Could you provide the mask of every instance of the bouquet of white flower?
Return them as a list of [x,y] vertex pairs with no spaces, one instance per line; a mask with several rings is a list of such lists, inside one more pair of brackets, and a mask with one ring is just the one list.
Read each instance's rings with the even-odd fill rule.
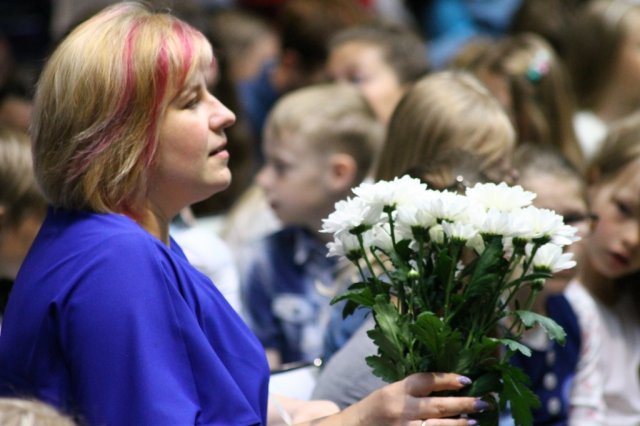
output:
[[[454,394],[480,396],[503,410],[508,401],[516,425],[531,425],[531,408],[539,404],[536,396],[527,388],[528,377],[508,361],[515,351],[530,355],[529,349],[518,341],[524,329],[540,325],[552,339],[564,340],[564,331],[553,320],[530,311],[535,296],[551,273],[575,266],[570,254],[563,253],[563,247],[577,240],[576,229],[563,223],[563,218],[552,211],[530,206],[535,194],[504,184],[479,184],[467,189],[465,194],[431,190],[419,180],[405,176],[394,180],[363,184],[353,190],[355,196],[336,203],[336,209],[323,223],[323,232],[334,234],[334,241],[329,243],[329,256],[344,256],[357,266],[361,279],[333,301],[346,300],[345,316],[362,306],[372,310],[376,327],[368,332],[378,349],[378,354],[366,359],[376,375],[389,382],[398,380],[418,371],[456,372],[474,379],[472,386]],[[498,409],[473,416],[483,425],[498,425]]]

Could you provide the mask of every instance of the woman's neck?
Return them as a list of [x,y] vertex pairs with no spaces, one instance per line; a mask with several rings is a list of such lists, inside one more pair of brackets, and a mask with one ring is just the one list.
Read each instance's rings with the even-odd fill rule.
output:
[[169,228],[172,217],[170,218],[160,212],[156,209],[150,208],[146,208],[134,214],[132,213],[124,213],[130,218],[152,235],[159,239],[165,246],[170,246]]

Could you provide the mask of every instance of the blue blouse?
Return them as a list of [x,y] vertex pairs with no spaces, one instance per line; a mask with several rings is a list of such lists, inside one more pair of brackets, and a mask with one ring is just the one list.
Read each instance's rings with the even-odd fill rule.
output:
[[207,277],[195,270],[173,240],[170,249],[128,218],[122,215],[50,210],[44,223],[19,273],[4,316],[0,341],[0,394],[35,397],[77,416],[82,423],[101,425],[242,425],[266,424],[269,372],[264,352],[259,342]]

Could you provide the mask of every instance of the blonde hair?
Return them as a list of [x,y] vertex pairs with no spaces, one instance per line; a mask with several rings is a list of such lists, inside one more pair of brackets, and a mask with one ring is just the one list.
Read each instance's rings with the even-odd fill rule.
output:
[[0,398],[0,426],[74,426],[76,423],[70,418],[61,414],[53,407],[40,401],[14,398]]
[[36,177],[46,197],[54,206],[77,210],[135,212],[147,190],[147,175],[152,166],[158,142],[158,128],[168,104],[194,75],[211,71],[213,60],[211,46],[202,34],[187,24],[168,14],[154,11],[141,3],[125,2],[109,7],[80,25],[59,45],[47,63],[40,78],[36,94],[33,124],[34,158]]
[[303,140],[309,148],[320,154],[345,153],[353,157],[358,167],[355,184],[363,180],[370,171],[377,157],[384,138],[383,126],[379,123],[370,107],[359,91],[351,85],[342,83],[332,83],[311,86],[291,92],[278,101],[268,116],[264,137],[276,139],[293,135]]
[[478,172],[483,172],[510,152],[514,145],[515,133],[508,117],[498,102],[480,82],[469,73],[460,71],[442,71],[423,78],[410,88],[396,108],[390,121],[386,140],[380,158],[380,162],[377,172],[377,178],[387,180],[400,176],[416,168],[428,168],[432,165],[450,163],[454,157],[473,157]]
[[2,125],[0,125],[0,183],[0,205],[6,209],[3,218],[3,225],[13,226],[21,222],[24,217],[33,212],[40,212],[44,214],[46,203],[37,185],[33,171],[30,145],[28,135],[22,131]]

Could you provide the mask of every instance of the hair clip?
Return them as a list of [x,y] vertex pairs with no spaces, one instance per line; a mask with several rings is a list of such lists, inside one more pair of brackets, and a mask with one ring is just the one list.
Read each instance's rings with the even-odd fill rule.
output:
[[525,75],[531,82],[537,82],[541,80],[544,76],[548,74],[550,67],[551,56],[548,50],[544,49],[538,49],[530,62]]

